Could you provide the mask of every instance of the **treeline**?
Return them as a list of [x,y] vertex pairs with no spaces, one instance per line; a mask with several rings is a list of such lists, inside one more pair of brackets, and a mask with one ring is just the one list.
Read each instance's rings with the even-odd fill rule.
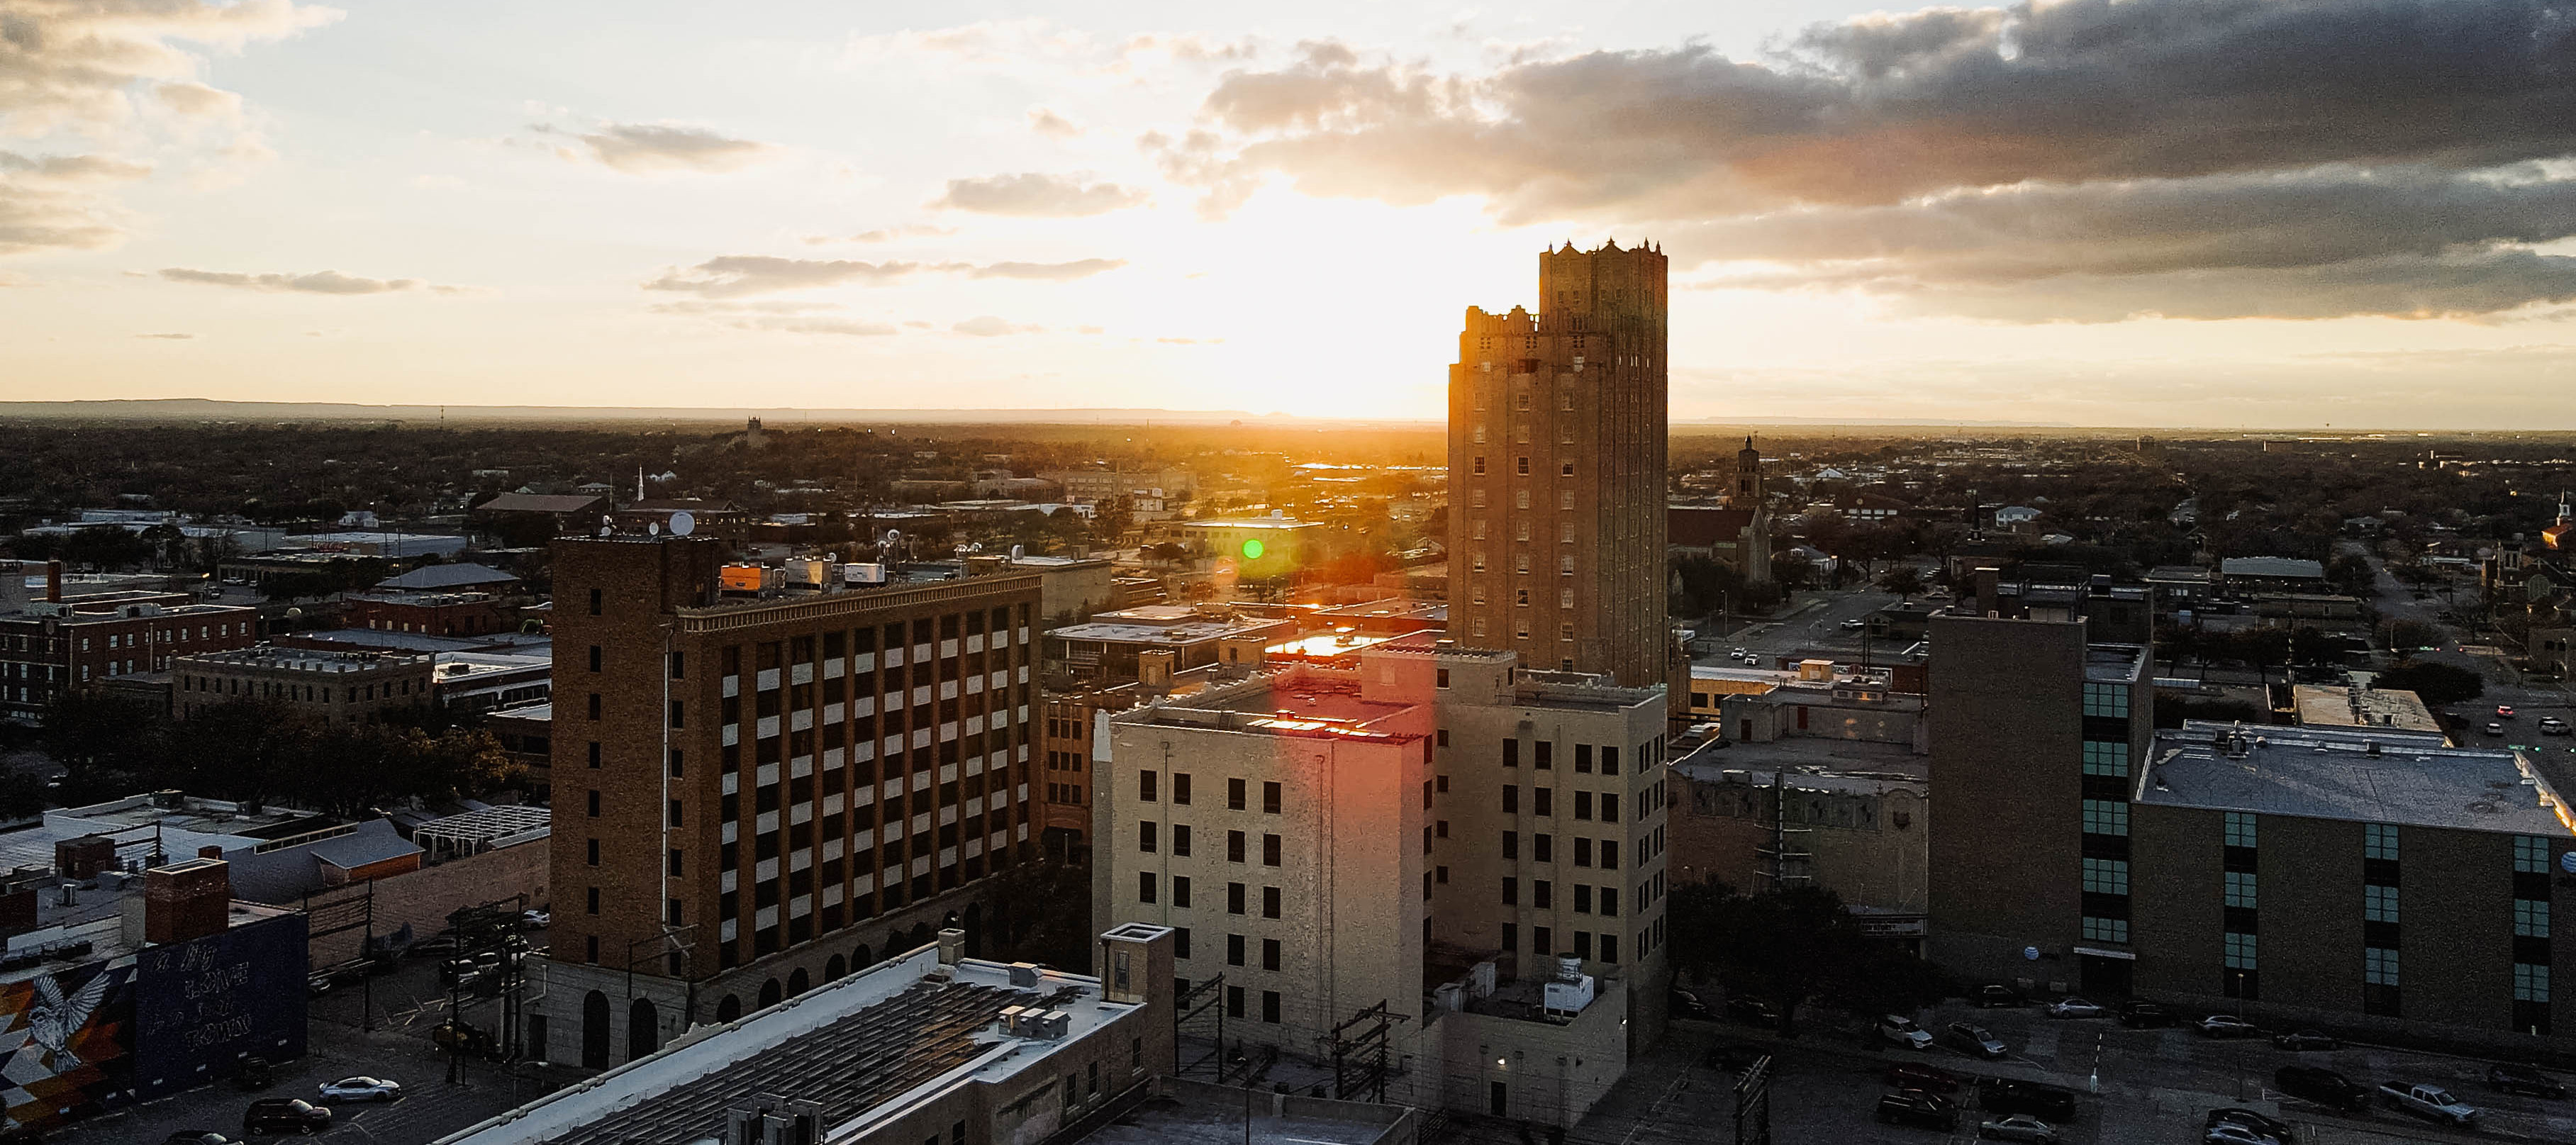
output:
[[287,704],[260,698],[238,696],[182,722],[168,719],[143,702],[99,692],[65,691],[50,710],[40,745],[68,770],[55,799],[73,807],[161,789],[257,805],[274,802],[345,816],[398,806],[414,799],[435,803],[521,785],[527,778],[489,732],[446,722],[430,709],[401,714],[382,724],[326,726],[299,718]]

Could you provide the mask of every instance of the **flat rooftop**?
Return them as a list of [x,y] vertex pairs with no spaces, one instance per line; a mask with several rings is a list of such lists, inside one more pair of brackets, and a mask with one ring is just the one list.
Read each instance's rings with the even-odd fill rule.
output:
[[1177,622],[1094,622],[1054,628],[1048,635],[1056,640],[1159,645],[1183,645],[1210,642],[1234,635],[1255,632],[1283,625],[1283,621],[1263,618],[1231,619],[1202,618]]
[[2156,735],[2134,799],[2139,803],[2352,821],[2576,838],[2576,826],[2559,796],[2515,751],[2447,745],[2439,734],[2384,728],[2288,726],[2246,727],[2197,719]]
[[1414,705],[1364,699],[1359,681],[1305,672],[1287,672],[1261,677],[1255,685],[1238,690],[1222,690],[1190,706],[1204,710],[1232,711],[1259,717],[1274,717],[1285,723],[1328,721],[1359,727],[1410,709]]
[[1371,1145],[1387,1135],[1401,1109],[1352,1103],[1298,1102],[1293,1108],[1340,1104],[1361,1112],[1383,1112],[1389,1116],[1385,1123],[1299,1114],[1272,1116],[1268,1100],[1257,1103],[1254,1115],[1247,1121],[1238,1089],[1186,1083],[1172,1087],[1175,1093],[1146,1100],[1109,1125],[1080,1139],[1083,1145],[1241,1145],[1248,1140],[1251,1145]]
[[[640,1142],[681,1143],[723,1138],[728,1112],[762,1093],[820,1102],[830,1139],[864,1132],[864,1123],[971,1083],[1001,1081],[1033,1067],[1137,1007],[1103,1000],[1100,979],[1041,969],[1030,987],[1013,986],[1009,964],[962,959],[942,981],[935,944],[877,965],[729,1024],[708,1028],[599,1077],[440,1139],[441,1145],[627,1145]],[[1033,1005],[1066,1013],[1069,1029],[1061,1040],[1002,1033],[996,1021],[1004,1007]]]
[[1731,741],[1710,741],[1674,762],[1675,767],[1696,780],[1718,781],[1725,772],[1758,772],[1765,778],[1785,770],[1796,784],[1810,777],[1843,776],[1866,782],[1923,782],[1928,779],[1929,761],[1906,744],[1814,737],[1786,737],[1766,742],[1732,743],[1724,748],[1713,745]]
[[2087,647],[2085,678],[2088,682],[2121,683],[2132,683],[2138,680],[2147,660],[2145,649],[2130,645],[2094,644]]
[[[18,867],[54,865],[56,842],[97,834],[115,835],[120,859],[130,860],[148,857],[157,833],[163,855],[172,860],[194,858],[202,846],[217,846],[228,852],[334,825],[339,821],[307,810],[280,808],[246,810],[239,804],[186,797],[139,795],[85,807],[48,810],[39,823],[0,834],[0,871]],[[156,797],[177,804],[168,808],[154,804]]]
[[2301,726],[2389,727],[2404,730],[2440,733],[2444,730],[2417,695],[2410,691],[2312,685],[2295,685],[2294,696]]
[[324,673],[347,673],[418,667],[430,661],[424,655],[365,651],[323,650],[260,645],[251,648],[188,654],[177,658],[185,663],[241,668],[253,668]]

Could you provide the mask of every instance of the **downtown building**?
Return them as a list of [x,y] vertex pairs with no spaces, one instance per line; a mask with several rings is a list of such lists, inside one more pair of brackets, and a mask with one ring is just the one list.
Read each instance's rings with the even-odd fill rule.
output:
[[1665,581],[1668,424],[1666,258],[1652,248],[1576,250],[1570,245],[1540,255],[1540,309],[1494,314],[1470,306],[1450,370],[1448,432],[1450,485],[1449,636],[1463,646],[1512,650],[1525,666],[1604,674],[1631,688],[1670,683],[1673,676]]
[[555,544],[554,677],[549,745],[556,820],[551,838],[552,952],[531,974],[542,985],[522,1034],[536,1056],[600,1068],[643,1057],[694,1024],[732,1021],[956,927],[978,949],[993,925],[980,901],[985,879],[1034,853],[1029,780],[1039,577],[991,561],[890,571],[863,584],[801,568],[802,590],[763,569],[725,565],[730,547],[715,538],[633,535],[559,539]]
[[2450,746],[2439,732],[2350,723],[2250,727],[2201,721],[2155,730],[2149,648],[2126,640],[2132,603],[2102,585],[2023,617],[1941,613],[1931,618],[1932,719],[1929,958],[1962,977],[2105,1001],[2133,996],[2365,1038],[2433,1041],[2484,1053],[2565,1053],[2575,1041],[2554,983],[2576,973],[2576,957],[2551,932],[2576,854],[2576,815],[2515,750]]
[[1093,860],[1095,922],[1172,927],[1189,1040],[1322,1061],[1339,1029],[1375,1010],[1391,1021],[1390,1100],[1570,1126],[1623,1074],[1631,1055],[1661,1035],[1666,984],[1664,690],[1622,687],[1603,676],[1520,669],[1514,652],[1440,647],[1368,649],[1353,668],[1299,664],[1210,681],[1101,720]]

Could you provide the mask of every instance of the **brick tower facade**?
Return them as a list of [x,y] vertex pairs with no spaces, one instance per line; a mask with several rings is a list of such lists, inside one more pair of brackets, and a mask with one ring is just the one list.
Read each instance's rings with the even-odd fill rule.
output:
[[1451,478],[1450,635],[1464,646],[1516,650],[1524,665],[1612,674],[1621,685],[1640,687],[1669,682],[1669,644],[1665,582],[1667,438],[1667,259],[1650,246],[1627,250],[1609,242],[1590,252],[1567,246],[1540,255],[1540,313],[1516,307],[1504,315],[1469,307],[1450,377],[1449,454]]

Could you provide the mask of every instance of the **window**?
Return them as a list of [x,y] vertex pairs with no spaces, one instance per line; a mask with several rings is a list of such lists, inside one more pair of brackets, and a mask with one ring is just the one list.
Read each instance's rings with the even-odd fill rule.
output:
[[1618,915],[1618,891],[1616,887],[1604,886],[1599,889],[1599,913],[1612,918]]
[[2224,846],[2231,847],[2254,848],[2258,845],[2257,817],[2254,813],[2239,812],[2226,812],[2224,826]]
[[2258,970],[2257,934],[2228,932],[2223,935],[2223,963],[2226,968],[2238,970]]
[[1262,970],[1277,971],[1281,969],[1282,961],[1282,946],[1278,939],[1262,939]]
[[[1174,951],[1176,959],[1185,960],[1191,958],[1191,928],[1179,927],[1175,929]],[[1176,900],[1182,887],[1186,885],[1186,879],[1176,879],[1175,886]],[[1185,991],[1187,987],[1180,987]]]
[[1157,889],[1156,874],[1152,872],[1139,872],[1138,902],[1142,904],[1154,904],[1157,900]]
[[2082,890],[2089,893],[2124,895],[2129,894],[2129,865],[2126,861],[2087,858],[2082,860]]
[[2549,969],[2548,965],[2516,963],[2513,968],[2513,996],[2516,1001],[2545,1003],[2549,1001]]
[[1238,934],[1229,934],[1227,945],[1227,964],[1233,966],[1246,966],[1247,942],[1245,936]]
[[1573,887],[1574,897],[1573,910],[1577,913],[1591,913],[1593,888],[1589,885],[1583,884],[1577,884]]
[[2085,917],[2081,921],[2080,936],[2090,941],[2124,943],[2128,941],[2128,920]]
[[2519,937],[2546,938],[2550,937],[2550,901],[2517,899],[2514,902],[2514,934]]
[[1172,854],[1178,857],[1188,857],[1192,854],[1191,841],[1191,831],[1189,825],[1173,824],[1171,833]]
[[1230,863],[1246,863],[1247,837],[1245,831],[1228,831],[1227,858]]
[[1518,832],[1507,830],[1501,833],[1501,849],[1502,857],[1507,860],[1518,860]]
[[1191,773],[1175,772],[1172,777],[1170,802],[1177,806],[1188,806],[1191,801]]
[[1532,896],[1532,906],[1536,909],[1553,909],[1551,881],[1534,879],[1531,884]]
[[2393,949],[2371,947],[2365,949],[2365,985],[2399,987],[2400,951]]
[[1517,767],[1519,760],[1519,739],[1506,737],[1502,742],[1502,766],[1509,768]]
[[1266,991],[1262,992],[1262,1019],[1265,1023],[1276,1024],[1281,1021],[1281,994],[1277,991]]
[[2365,858],[2392,861],[2399,860],[2399,834],[2397,826],[2382,824],[2365,824]]
[[1519,788],[1515,785],[1504,785],[1501,789],[1501,809],[1504,814],[1518,814]]
[[1502,879],[1501,886],[1501,900],[1503,905],[1518,905],[1518,878],[1507,876]]
[[1140,821],[1138,825],[1138,849],[1140,853],[1155,853],[1158,848],[1158,824],[1153,821]]
[[1533,788],[1533,813],[1538,816],[1550,816],[1554,814],[1552,807],[1552,796],[1553,792],[1551,788]]
[[1228,883],[1228,913],[1236,915],[1246,914],[1246,887],[1244,883]]
[[1587,821],[1593,819],[1593,793],[1589,791],[1576,791],[1574,795],[1574,819]]
[[1270,919],[1282,918],[1282,899],[1281,888],[1274,886],[1264,886],[1262,890],[1262,900],[1263,904],[1262,917]]
[[2087,682],[2083,687],[2082,700],[2082,714],[2086,716],[2105,717],[2126,717],[2130,714],[2129,689],[2124,685]]
[[2391,886],[2366,885],[2363,889],[2365,893],[2365,921],[2395,923],[2399,922],[2399,889]]
[[1271,867],[1279,867],[1282,861],[1282,837],[1276,834],[1264,834],[1263,839],[1263,865]]
[[[2242,872],[2225,872],[2224,906],[2231,908],[2258,909],[2257,879],[2255,875]],[[2089,864],[2094,860],[2085,860]]]
[[1545,833],[1539,833],[1532,836],[1534,861],[1541,863],[1553,863],[1553,836]]
[[587,866],[599,866],[601,851],[599,839],[587,839]]
[[590,789],[587,793],[587,813],[589,817],[597,818],[601,813],[601,796],[599,791]]
[[2549,855],[2550,841],[2544,837],[2518,836],[2514,839],[2513,870],[2517,873],[2548,873],[2550,869]]
[[1527,476],[1530,472],[1530,465],[1528,455],[1519,455],[1516,459],[1516,475]]
[[1279,814],[1282,810],[1282,783],[1275,781],[1264,781],[1263,786],[1264,813]]
[[[2086,741],[2081,744],[2083,774],[2122,777],[2129,775],[2129,744],[2122,742],[2108,742]],[[2229,813],[2232,818],[2236,813]]]
[[1142,802],[1157,802],[1158,772],[1147,770],[1138,772],[1138,799]]
[[2083,833],[2111,836],[2125,836],[2128,832],[2128,804],[2122,801],[2085,799],[2081,801],[2081,820]]

